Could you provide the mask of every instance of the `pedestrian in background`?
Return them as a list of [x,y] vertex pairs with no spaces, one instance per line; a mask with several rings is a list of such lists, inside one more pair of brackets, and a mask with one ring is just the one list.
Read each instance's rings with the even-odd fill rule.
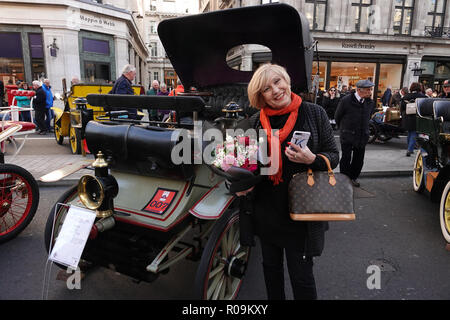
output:
[[[132,82],[135,78],[136,74],[136,68],[132,65],[128,64],[123,67],[121,76],[116,80],[112,89],[108,94],[134,95],[134,91],[132,87]],[[136,119],[140,120],[140,115],[139,117],[137,113],[137,109],[127,109],[129,119]],[[114,110],[120,110],[120,108],[114,108]]]
[[[15,96],[15,98],[17,102],[17,106],[20,108],[30,108],[30,97],[26,96],[21,96],[17,95],[19,96]],[[31,121],[31,115],[30,111],[20,111],[20,121],[32,122]],[[22,82],[19,86],[19,91],[25,91],[29,90],[28,84],[26,82]]]
[[391,107],[398,107],[400,104],[401,99],[400,90],[398,89],[394,89],[392,95],[389,105]]
[[[273,156],[279,157],[279,170],[274,174],[266,177],[253,188],[242,192],[238,196],[252,194],[253,211],[251,215],[253,227],[260,240],[263,260],[262,264],[268,300],[285,300],[284,279],[284,254],[286,255],[287,267],[295,299],[317,299],[316,286],[313,271],[313,257],[320,256],[324,247],[324,236],[328,226],[328,222],[301,222],[291,220],[289,216],[288,199],[288,186],[293,174],[306,171],[308,167],[314,170],[327,171],[327,166],[318,153],[325,155],[330,161],[332,169],[338,165],[339,153],[325,111],[318,105],[302,101],[300,97],[291,91],[289,75],[284,68],[278,65],[264,64],[256,70],[248,86],[248,96],[251,106],[261,110],[250,118],[254,129],[263,129],[268,133],[279,128],[280,135],[268,135],[268,146],[278,144],[280,152],[273,152]],[[312,132],[305,149],[293,144],[293,149],[288,148],[292,136],[295,130]]]
[[422,98],[426,97],[421,91],[420,83],[415,82],[411,84],[409,91],[411,91],[404,95],[401,102],[400,106],[400,110],[402,118],[402,126],[406,129],[408,133],[407,138],[407,149],[406,156],[409,157],[414,151],[416,140],[417,133],[416,132],[416,114],[406,114],[406,105],[409,103],[415,103],[416,98]]
[[169,96],[175,96],[179,94],[177,93],[183,93],[184,91],[184,87],[180,79],[177,79],[177,87],[169,93]]
[[356,89],[355,93],[349,94],[341,99],[336,111],[335,116],[336,123],[340,130],[340,139],[342,154],[340,162],[340,172],[348,176],[355,187],[359,187],[360,183],[357,180],[361,172],[364,162],[365,148],[369,138],[369,121],[375,109],[375,102],[371,99],[374,85],[370,80],[359,80],[356,85]]
[[42,87],[46,93],[46,126],[48,131],[50,132],[54,132],[54,131],[51,127],[51,121],[53,118],[54,114],[52,109],[53,105],[54,98],[53,94],[51,90],[50,80],[48,79],[44,79]]
[[[157,111],[160,117],[162,122],[166,121],[170,114],[170,110],[164,110],[162,109]],[[168,96],[169,94],[169,93],[167,89],[167,85],[164,83],[162,83],[160,87],[160,90],[157,95],[160,96]]]
[[33,107],[35,111],[35,121],[38,128],[37,130],[38,134],[43,135],[47,133],[48,129],[45,122],[46,108],[46,103],[47,95],[43,88],[42,89],[41,83],[37,80],[32,82],[33,88],[36,92],[35,97],[33,101]]
[[425,95],[430,98],[433,98],[433,90],[431,88],[427,88],[425,92]]
[[402,87],[398,92],[398,94],[394,94],[392,98],[392,106],[395,107],[400,107],[401,101],[404,95],[406,95],[409,91],[410,90],[406,87]]
[[440,96],[440,97],[450,99],[450,79],[449,81],[448,79],[444,81],[443,86],[443,92]]
[[80,84],[80,79],[76,76],[74,76],[71,81],[71,86],[78,84]]
[[331,124],[335,124],[335,118],[334,118],[337,107],[340,100],[340,95],[336,88],[334,87],[330,87],[326,93],[324,93],[322,101],[322,106],[325,110],[329,119]]
[[389,106],[392,96],[392,86],[390,85],[388,85],[387,89],[386,89],[381,98],[382,107],[383,106]]
[[[157,80],[153,80],[153,81],[150,88],[149,89],[146,93],[148,95],[158,95],[158,94],[160,91],[160,85],[158,81]],[[150,122],[151,121],[158,121],[158,111],[155,109],[148,108],[147,110],[148,112]]]
[[340,92],[340,96],[342,97],[348,94],[349,93],[348,88],[348,86],[346,85],[342,85],[341,91]]

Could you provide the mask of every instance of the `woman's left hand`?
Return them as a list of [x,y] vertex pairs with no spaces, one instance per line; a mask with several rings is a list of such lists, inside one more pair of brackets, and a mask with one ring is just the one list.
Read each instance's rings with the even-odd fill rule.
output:
[[285,154],[288,158],[290,161],[298,163],[306,164],[310,164],[314,162],[316,158],[315,154],[311,152],[307,145],[304,149],[299,146],[294,144],[288,143],[291,147],[292,148],[288,147],[285,149]]

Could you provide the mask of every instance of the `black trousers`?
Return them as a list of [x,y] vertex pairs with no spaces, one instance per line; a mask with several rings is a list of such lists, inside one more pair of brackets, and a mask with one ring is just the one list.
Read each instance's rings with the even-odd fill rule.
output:
[[261,244],[263,260],[263,266],[264,276],[267,292],[267,296],[269,300],[285,300],[284,279],[284,268],[283,264],[285,251],[290,280],[295,300],[317,300],[317,295],[315,281],[313,273],[313,261],[312,257],[304,257],[302,253],[297,249],[284,248],[265,242],[261,239]]
[[48,131],[49,129],[48,127],[47,129],[46,121],[45,121],[47,110],[44,106],[43,108],[36,108],[35,111],[35,119],[36,125],[37,125],[39,130],[44,131]]
[[356,147],[351,144],[341,144],[342,156],[340,162],[340,172],[348,176],[352,180],[356,180],[359,176],[361,172],[364,163],[365,149],[365,145]]

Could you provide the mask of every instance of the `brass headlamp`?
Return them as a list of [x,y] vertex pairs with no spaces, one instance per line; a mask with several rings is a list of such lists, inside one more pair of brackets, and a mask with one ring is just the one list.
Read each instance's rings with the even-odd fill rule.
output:
[[81,201],[89,210],[96,210],[97,218],[104,218],[113,215],[113,198],[117,196],[118,192],[118,185],[116,179],[112,176],[108,174],[108,164],[105,160],[101,150],[97,155],[97,157],[93,165],[95,169],[95,176],[91,175],[85,175],[80,178],[78,185],[78,193]]

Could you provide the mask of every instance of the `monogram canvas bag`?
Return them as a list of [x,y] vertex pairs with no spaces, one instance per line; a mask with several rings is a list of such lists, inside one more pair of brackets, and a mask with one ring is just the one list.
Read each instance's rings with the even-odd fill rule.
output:
[[289,185],[289,199],[290,215],[291,219],[298,221],[338,221],[355,220],[353,196],[353,188],[349,178],[345,175],[339,173],[335,174],[332,170],[328,159],[325,155],[317,154],[324,159],[328,167],[328,171],[316,171],[314,172],[310,169],[306,172],[299,173],[293,176]]

